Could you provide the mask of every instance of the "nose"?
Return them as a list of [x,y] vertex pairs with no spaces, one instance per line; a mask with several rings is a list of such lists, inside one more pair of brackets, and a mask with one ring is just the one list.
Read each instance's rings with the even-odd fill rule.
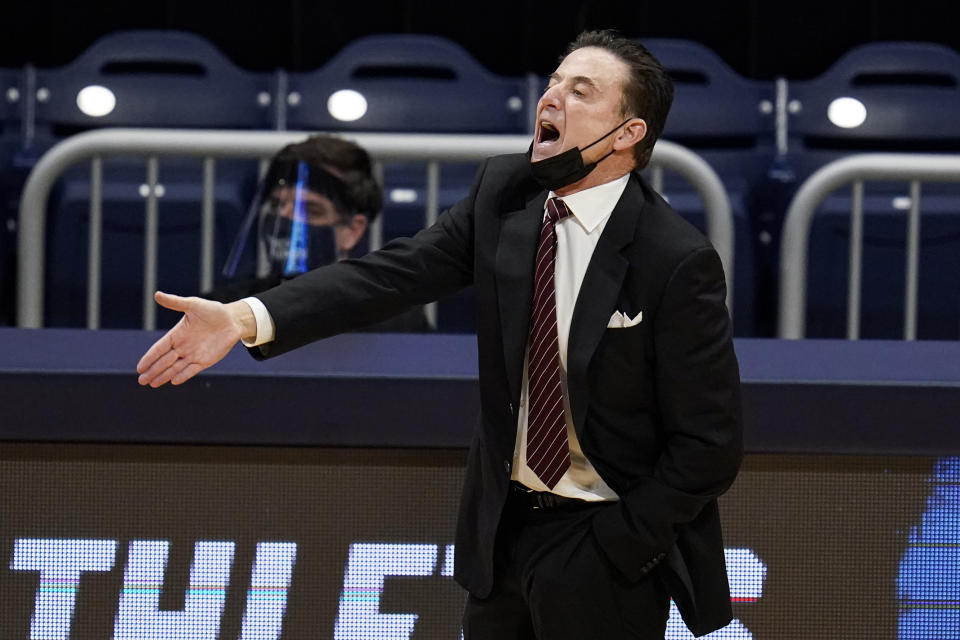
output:
[[549,86],[545,89],[538,102],[538,112],[549,106],[550,107],[557,108],[559,104],[558,98],[559,96],[559,92],[556,85]]

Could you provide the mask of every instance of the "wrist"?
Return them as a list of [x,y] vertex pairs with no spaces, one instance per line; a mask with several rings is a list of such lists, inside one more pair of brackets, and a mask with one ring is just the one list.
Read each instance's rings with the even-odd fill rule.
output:
[[233,321],[240,333],[241,340],[245,342],[254,342],[257,337],[257,325],[255,316],[253,311],[249,304],[242,300],[231,302],[227,306]]

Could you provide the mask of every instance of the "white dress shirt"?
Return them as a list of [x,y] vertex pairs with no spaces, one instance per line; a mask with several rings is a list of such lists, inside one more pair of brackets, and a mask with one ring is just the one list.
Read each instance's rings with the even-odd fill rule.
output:
[[[557,244],[555,276],[557,327],[565,416],[570,455],[570,467],[551,491],[526,464],[526,452],[528,405],[527,363],[525,359],[516,441],[511,478],[533,489],[591,501],[616,500],[618,496],[601,478],[582,451],[573,426],[567,386],[567,350],[570,326],[577,297],[592,255],[610,215],[626,187],[629,178],[627,174],[618,179],[561,198],[572,214],[556,224]],[[547,199],[556,195],[551,191]]]
[[[552,493],[588,500],[615,500],[618,496],[603,481],[581,450],[572,422],[566,376],[566,359],[570,325],[576,300],[591,257],[609,217],[627,185],[629,173],[615,180],[562,198],[572,215],[557,223],[557,254],[555,266],[556,307],[559,351],[567,432],[572,464],[553,489]],[[526,436],[528,401],[527,364],[525,360],[515,449],[511,478],[535,490],[550,491],[526,464]],[[256,296],[242,299],[251,307],[256,320],[257,336],[253,342],[244,341],[244,346],[251,347],[271,342],[276,332],[273,321],[264,304]],[[556,195],[551,191],[547,199]]]
[[255,297],[248,297],[241,300],[247,303],[254,315],[257,330],[255,338],[252,342],[245,340],[241,340],[245,347],[253,347],[273,341],[275,336],[275,326],[271,316],[262,301]]

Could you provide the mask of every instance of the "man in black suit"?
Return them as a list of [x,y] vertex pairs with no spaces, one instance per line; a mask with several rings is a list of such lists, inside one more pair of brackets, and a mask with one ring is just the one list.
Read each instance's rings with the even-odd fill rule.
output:
[[[739,382],[720,260],[705,238],[685,222],[633,171],[646,165],[672,101],[672,84],[657,61],[641,46],[611,32],[586,32],[570,46],[538,104],[535,135],[529,154],[490,158],[480,169],[469,195],[414,238],[398,240],[360,260],[343,262],[312,272],[250,300],[226,305],[157,293],[158,303],[186,313],[182,321],[147,352],[138,366],[140,384],[181,383],[220,359],[242,337],[255,357],[269,357],[435,299],[472,283],[476,293],[481,411],[470,452],[456,535],[456,579],[470,592],[463,620],[466,639],[663,638],[671,596],[695,635],[724,626],[732,617],[716,499],[733,483],[742,457]],[[545,394],[557,397],[552,411],[561,430],[548,447],[563,454],[546,469],[538,457]],[[546,299],[548,312],[532,321]],[[551,375],[557,384],[540,386]]]

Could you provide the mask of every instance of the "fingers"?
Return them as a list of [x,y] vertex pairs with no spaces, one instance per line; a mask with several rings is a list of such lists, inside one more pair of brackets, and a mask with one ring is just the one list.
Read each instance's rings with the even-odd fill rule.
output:
[[160,305],[164,307],[175,311],[186,312],[190,306],[190,299],[183,297],[158,291],[156,291],[154,295],[154,300]]
[[154,363],[154,365],[138,379],[141,385],[148,385],[154,389],[170,382],[175,385],[182,384],[206,368],[206,366],[193,362],[188,359],[179,357],[173,350]]
[[[143,374],[150,369],[159,358],[171,350],[172,346],[171,331],[157,341],[150,348],[142,357],[137,365],[137,372]],[[179,311],[184,311],[189,307],[189,303],[188,299],[158,291],[153,295],[158,304],[167,308]],[[140,384],[148,384],[143,379],[143,375],[140,376]]]
[[154,361],[138,378],[138,383],[142,385],[148,385],[155,388],[165,383],[176,373],[185,366],[185,364],[170,374],[166,375],[169,370],[177,363],[179,358],[177,353],[173,350],[169,350]]
[[[168,331],[164,336],[154,343],[142,357],[137,365],[137,372],[143,374],[149,370],[155,363],[155,362],[165,354],[171,351],[172,347],[172,340]],[[143,381],[141,384],[145,384]]]
[[138,384],[145,386],[158,387],[170,382],[181,384],[224,357],[239,337],[231,335],[240,331],[221,304],[197,298],[187,298],[158,291],[154,295],[156,302],[166,308],[184,313],[177,325],[151,346],[137,364]]
[[[192,366],[199,367],[198,371],[203,369],[203,367],[189,362],[189,361],[181,358],[177,360],[160,374],[155,380],[151,382],[151,387],[156,388],[161,386],[169,381],[173,381],[186,369]],[[174,381],[173,384],[180,384]],[[185,378],[185,380],[190,378]]]

